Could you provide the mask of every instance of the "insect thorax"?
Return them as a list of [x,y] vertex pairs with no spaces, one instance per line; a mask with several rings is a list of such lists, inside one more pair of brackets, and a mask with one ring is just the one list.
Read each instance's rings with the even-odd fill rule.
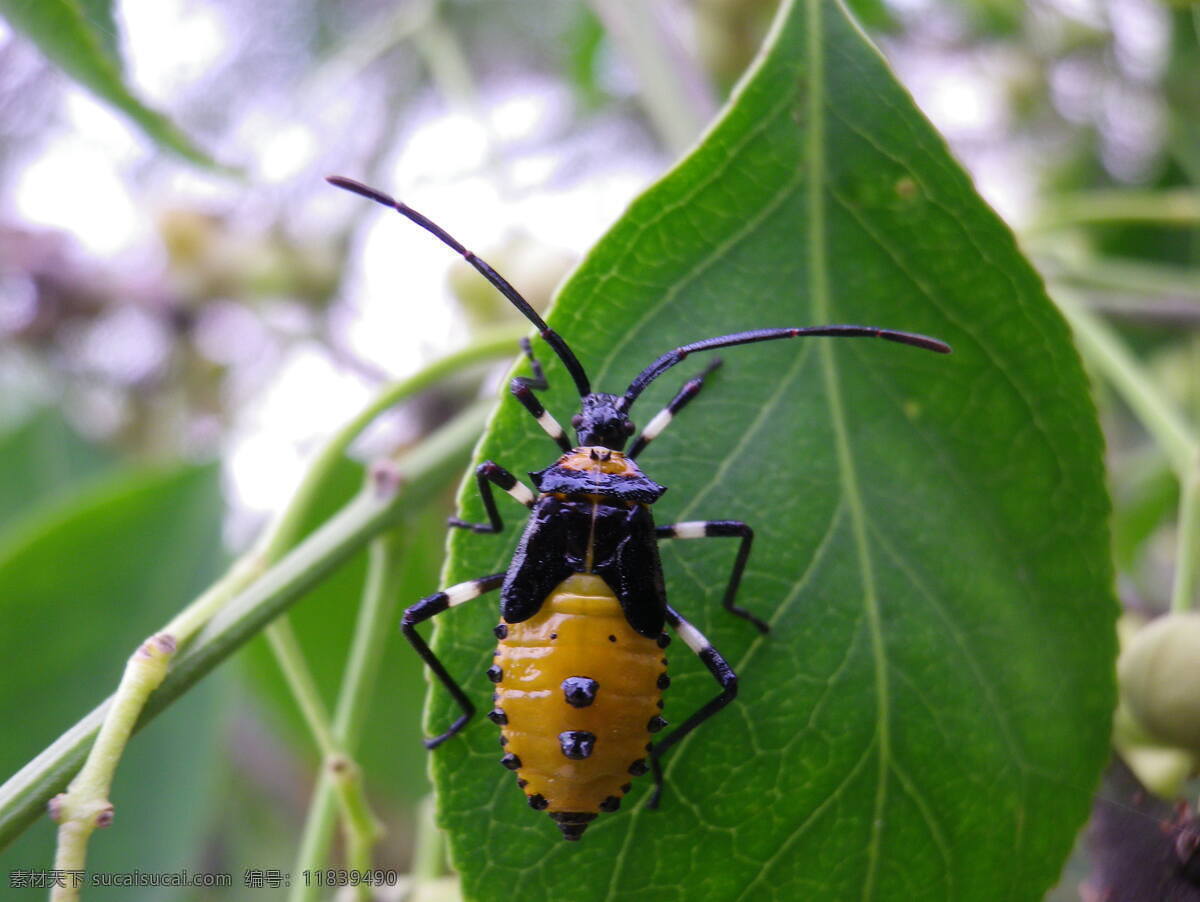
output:
[[667,489],[648,478],[631,458],[626,457],[622,452],[599,446],[582,446],[565,453],[552,466],[540,471],[529,473],[539,492],[567,495],[596,495],[620,501],[654,504]]

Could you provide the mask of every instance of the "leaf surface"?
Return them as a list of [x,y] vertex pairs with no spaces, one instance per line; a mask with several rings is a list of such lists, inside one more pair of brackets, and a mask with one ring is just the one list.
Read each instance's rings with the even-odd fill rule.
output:
[[[5,740],[0,745],[0,775],[5,779],[117,686],[127,658],[141,642],[215,577],[220,561],[220,491],[215,467],[178,467],[166,470],[119,473],[51,507],[38,508],[9,528],[0,542],[0,645],[8,651],[5,679],[0,684],[0,719],[5,725]],[[218,768],[225,681],[217,679],[199,687],[166,716],[133,738],[117,772],[112,793],[116,816],[112,828],[96,833],[89,850],[89,869],[114,873],[173,871],[198,865],[197,848],[203,834]],[[51,868],[56,826],[46,817],[0,854],[0,870]],[[162,898],[162,888],[92,888],[87,893],[97,899]]]
[[136,96],[124,79],[111,0],[0,0],[0,13],[19,31],[32,41],[47,58],[95,95],[124,114],[160,147],[202,166],[215,167],[215,163],[164,115],[148,106]]
[[111,456],[101,448],[90,444],[78,436],[58,411],[47,408],[35,412],[14,428],[0,434],[0,529],[16,524],[33,510],[78,488],[79,484],[112,466]]
[[[578,844],[563,843],[550,819],[529,809],[499,759],[495,728],[482,718],[433,754],[442,814],[468,899],[583,900],[1021,900],[1038,898],[1053,881],[1082,822],[1107,752],[1115,641],[1100,436],[1084,376],[1066,328],[1013,241],[846,12],[835,3],[785,3],[764,52],[720,119],[690,156],[630,207],[564,287],[551,317],[600,389],[617,392],[658,354],[689,341],[751,328],[854,322],[935,335],[954,345],[950,358],[872,339],[782,341],[730,349],[702,393],[638,460],[649,476],[671,488],[653,509],[658,522],[739,518],[757,534],[739,599],[773,628],[765,637],[719,608],[736,545],[723,539],[663,543],[664,571],[672,603],[710,638],[741,676],[739,699],[670,752],[662,810],[645,810],[648,779],[639,780],[620,813],[601,815]],[[484,711],[496,610],[493,596],[440,617],[435,646]],[[551,464],[557,451],[519,404],[506,397],[478,451],[519,475]],[[499,494],[507,523],[504,538],[456,533],[446,584],[505,570],[524,512]],[[676,642],[664,716],[678,725],[717,691],[704,666]],[[705,361],[694,358],[661,377],[637,403],[633,418],[643,425]],[[577,405],[562,367],[550,359],[545,403],[565,424]],[[442,731],[457,712],[436,685],[426,731]],[[484,517],[471,479],[461,495],[466,518]]]

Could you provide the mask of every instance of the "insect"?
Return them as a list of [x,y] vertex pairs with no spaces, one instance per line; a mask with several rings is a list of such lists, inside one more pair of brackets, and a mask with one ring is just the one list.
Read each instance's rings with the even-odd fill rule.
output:
[[[635,459],[698,393],[719,359],[688,380],[624,451],[636,429],[628,413],[639,396],[659,376],[694,353],[737,345],[803,336],[876,337],[942,353],[951,351],[947,344],[923,335],[855,325],[756,329],[694,342],[664,353],[637,375],[622,395],[595,392],[575,354],[507,281],[430,219],[389,196],[345,177],[329,177],[328,182],[400,212],[459,253],[536,327],[573,379],[582,403],[570,422],[578,437],[575,444],[533,393],[547,388],[546,377],[527,340],[521,342],[534,376],[514,378],[509,389],[563,452],[548,468],[530,474],[537,494],[497,463],[485,460],[474,472],[488,520],[484,524],[451,518],[450,526],[488,535],[503,530],[492,487],[497,487],[532,512],[508,570],[446,588],[415,603],[403,613],[402,632],[462,711],[445,732],[424,742],[431,750],[460,731],[474,714],[472,702],[416,630],[418,623],[499,588],[501,619],[494,632],[499,641],[488,676],[495,685],[490,719],[501,727],[502,765],[514,772],[531,808],[549,813],[566,840],[578,840],[600,812],[616,811],[633,778],[651,770],[655,784],[648,806],[657,807],[663,789],[662,755],[736,698],[739,678],[715,647],[667,601],[657,543],[667,539],[737,538],[738,548],[723,597],[723,608],[767,633],[767,624],[734,602],[755,536],[750,526],[737,520],[714,520],[655,525],[650,508],[667,489],[643,474]],[[719,693],[658,741],[651,738],[667,725],[660,712],[668,685],[666,625],[701,659],[720,687]]]

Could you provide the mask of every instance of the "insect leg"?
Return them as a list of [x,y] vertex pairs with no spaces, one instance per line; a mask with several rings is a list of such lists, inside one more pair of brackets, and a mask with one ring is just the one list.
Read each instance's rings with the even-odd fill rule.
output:
[[502,467],[489,460],[479,465],[476,470],[476,480],[488,517],[489,523],[471,523],[454,516],[447,520],[449,526],[487,534],[500,532],[504,526],[496,506],[491,486],[494,483],[516,500],[530,509],[536,501],[532,491]]
[[770,631],[768,625],[745,609],[734,603],[743,573],[749,556],[754,536],[752,528],[743,522],[728,520],[713,521],[690,521],[656,527],[656,534],[659,539],[670,538],[741,537],[740,544],[723,600],[724,609],[751,622],[763,633]]
[[515,377],[514,381],[519,382],[531,389],[546,390],[549,386],[540,362],[535,358],[530,340],[526,337],[522,337],[519,342],[521,348],[524,354],[529,361],[534,377]]
[[662,794],[663,782],[661,759],[665,753],[702,723],[723,708],[737,696],[737,676],[722,656],[699,631],[668,604],[666,611],[667,621],[686,645],[697,654],[721,687],[721,692],[695,712],[680,726],[653,745],[649,756],[656,786],[648,802],[648,808],[657,808]]
[[425,746],[431,750],[461,730],[474,713],[474,707],[461,688],[415,629],[416,625],[446,610],[499,588],[507,574],[499,573],[452,586],[422,599],[405,610],[401,624],[402,633],[425,663],[449,692],[463,712],[445,732],[433,738],[424,740]]
[[522,377],[515,377],[510,384],[510,391],[515,396],[537,421],[542,428],[555,440],[563,451],[571,451],[572,447],[562,427],[544,407],[533,393],[533,389],[547,389],[548,383],[540,364],[534,356],[528,339],[522,337],[521,345],[531,364],[534,374],[534,378]]
[[633,443],[627,457],[634,458],[669,425],[676,414],[692,400],[701,390],[705,377],[722,364],[721,358],[714,358],[699,374],[686,382],[667,406],[652,418]]

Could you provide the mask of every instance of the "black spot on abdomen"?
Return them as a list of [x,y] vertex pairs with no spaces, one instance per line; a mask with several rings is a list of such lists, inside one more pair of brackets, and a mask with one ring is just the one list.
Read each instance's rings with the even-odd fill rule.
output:
[[582,760],[590,757],[594,749],[596,738],[593,733],[586,731],[564,731],[558,737],[563,755],[569,759]]
[[572,706],[578,708],[587,707],[594,702],[599,685],[596,681],[587,677],[576,676],[565,679],[561,684],[565,700]]

